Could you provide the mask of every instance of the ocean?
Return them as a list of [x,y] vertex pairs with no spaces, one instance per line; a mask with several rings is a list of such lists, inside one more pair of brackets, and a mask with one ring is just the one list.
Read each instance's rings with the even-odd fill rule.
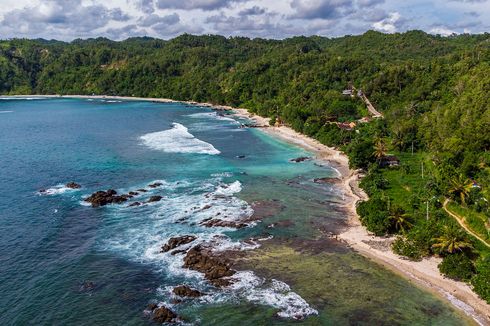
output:
[[[343,192],[336,185],[314,183],[314,178],[338,176],[335,168],[313,160],[294,164],[291,159],[313,155],[304,150],[271,137],[257,129],[241,128],[237,118],[201,107],[182,104],[102,99],[44,99],[34,97],[21,99],[0,98],[0,223],[0,325],[155,325],[147,306],[152,303],[166,306],[179,315],[178,323],[189,325],[269,325],[273,324],[340,325],[356,324],[377,325],[460,325],[470,322],[446,303],[354,252],[341,243],[326,237],[346,227]],[[208,246],[218,253],[230,253],[236,272],[231,278],[232,285],[221,288],[213,286],[200,272],[183,267],[185,253],[161,252],[161,248],[171,237],[191,235],[197,239],[177,249],[186,250],[200,244]],[[83,200],[95,192],[114,188],[118,194],[139,193],[121,204],[93,207]],[[173,293],[173,288],[183,283],[205,294],[195,299],[181,299]],[[226,226],[211,226],[204,223],[219,218]],[[64,185],[76,181],[82,188],[72,190]],[[149,203],[151,196],[160,196],[161,200]],[[231,226],[238,221],[247,221],[239,227]]]

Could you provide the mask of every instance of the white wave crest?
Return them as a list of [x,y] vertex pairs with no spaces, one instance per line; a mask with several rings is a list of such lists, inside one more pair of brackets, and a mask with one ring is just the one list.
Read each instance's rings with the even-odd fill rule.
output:
[[219,114],[216,112],[202,112],[200,113],[196,113],[188,115],[188,117],[199,119],[213,119],[225,121],[229,121],[237,124],[240,122],[238,122],[234,119],[221,114]]
[[12,113],[15,111],[0,111],[0,115],[2,113]]
[[228,185],[226,184],[225,184],[218,187],[215,192],[218,195],[227,196],[231,196],[235,194],[235,193],[239,193],[242,189],[240,181],[236,181]]
[[80,190],[66,187],[64,184],[59,184],[55,186],[47,189],[46,190],[42,190],[37,193],[40,195],[56,195],[63,194],[69,192],[74,192]]
[[186,127],[178,123],[173,123],[173,128],[168,130],[146,134],[140,137],[143,142],[143,144],[154,150],[158,150],[170,153],[193,153],[213,155],[220,154],[220,151],[216,149],[213,145],[198,139],[191,134]]
[[43,100],[47,98],[33,97],[0,97],[0,100]]
[[224,293],[217,293],[208,300],[214,302],[225,302],[229,300],[233,297],[240,299],[244,299],[252,303],[271,306],[278,309],[277,316],[284,318],[290,318],[300,320],[305,318],[310,315],[317,315],[318,311],[310,307],[308,303],[303,298],[293,291],[286,283],[273,279],[269,281],[256,275],[251,271],[239,271],[231,278],[236,281],[226,289]]

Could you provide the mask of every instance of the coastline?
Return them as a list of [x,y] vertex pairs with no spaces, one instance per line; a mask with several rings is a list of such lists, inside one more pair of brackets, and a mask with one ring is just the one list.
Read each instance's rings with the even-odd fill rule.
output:
[[[272,136],[305,149],[313,153],[317,159],[330,163],[338,170],[345,196],[345,205],[349,212],[348,221],[349,225],[348,229],[337,236],[342,241],[361,254],[391,270],[416,285],[432,292],[462,311],[480,325],[490,325],[490,305],[476,295],[467,284],[448,279],[441,275],[437,267],[441,260],[433,257],[417,262],[406,260],[392,252],[390,245],[393,238],[377,237],[370,235],[360,222],[356,212],[356,206],[357,202],[368,199],[367,195],[359,187],[358,183],[362,176],[359,171],[354,171],[349,168],[349,162],[347,156],[340,151],[326,146],[311,138],[296,132],[287,126],[269,127],[269,119],[251,114],[247,110],[205,103],[199,103],[191,101],[177,101],[169,99],[114,96],[54,95],[26,95],[24,96],[11,96],[19,98],[63,98],[96,99],[146,101],[165,103],[180,103],[203,106],[220,110],[233,111],[235,116],[253,120],[262,131]],[[9,96],[0,96],[5,98]]]

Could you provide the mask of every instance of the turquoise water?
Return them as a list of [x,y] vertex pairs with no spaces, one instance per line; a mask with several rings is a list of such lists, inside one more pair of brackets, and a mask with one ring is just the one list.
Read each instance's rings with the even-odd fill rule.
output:
[[[335,176],[335,169],[317,166],[314,161],[298,164],[290,163],[289,159],[309,154],[302,150],[271,138],[257,130],[240,128],[236,121],[207,109],[182,105],[132,101],[53,99],[0,100],[0,182],[3,191],[0,202],[0,320],[2,325],[65,325],[69,324],[136,325],[151,323],[143,311],[150,302],[158,302],[171,307],[190,324],[257,323],[247,317],[252,313],[266,324],[294,322],[293,317],[302,316],[304,323],[324,324],[342,319],[311,298],[308,292],[285,273],[257,273],[251,268],[237,273],[235,285],[223,290],[212,288],[200,274],[182,268],[182,255],[159,254],[161,246],[172,236],[192,234],[198,236],[197,242],[212,243],[216,250],[235,249],[255,251],[271,242],[292,239],[308,240],[320,237],[322,227],[333,232],[344,226],[344,218],[338,205],[342,202],[342,193],[333,186],[313,184],[313,177]],[[404,303],[414,307],[413,320],[436,324],[459,324],[463,319],[448,306],[337,244],[325,251],[340,261],[353,257],[355,263],[345,263],[341,270],[330,263],[325,265],[325,272],[334,277],[345,275],[347,268],[373,270],[366,284],[359,284],[363,292],[370,292],[374,282],[390,279],[389,287],[383,287],[383,293],[403,291],[396,295],[387,295],[383,302],[365,313],[381,320],[394,304]],[[219,215],[224,219],[235,220],[252,215],[252,203],[265,200],[281,203],[271,216],[244,229],[208,228],[198,225],[202,220]],[[83,199],[95,191],[111,188],[121,193],[144,188],[149,191],[124,204],[93,208],[84,204]],[[173,303],[172,287],[185,283],[206,293],[203,298],[178,305]],[[127,207],[134,201],[144,201],[154,194],[164,196],[160,202],[136,207]],[[338,297],[337,302],[344,312],[357,309],[345,299]],[[292,220],[294,225],[284,228],[270,228],[273,222]],[[63,185],[73,180],[83,186],[78,190],[67,189]],[[427,312],[419,308],[428,302],[438,307]],[[163,184],[154,190],[147,186],[155,181]]]

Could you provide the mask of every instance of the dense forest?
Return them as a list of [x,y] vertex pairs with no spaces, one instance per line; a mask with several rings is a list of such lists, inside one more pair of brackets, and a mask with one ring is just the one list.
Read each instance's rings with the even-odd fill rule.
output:
[[[97,94],[171,98],[244,107],[257,114],[270,117],[272,122],[279,121],[328,145],[340,148],[348,154],[352,168],[364,170],[366,175],[361,184],[371,199],[358,205],[358,212],[364,225],[377,235],[398,234],[393,246],[395,252],[415,260],[432,255],[444,257],[439,270],[449,277],[469,282],[480,296],[490,302],[490,213],[488,201],[490,196],[490,34],[443,37],[430,35],[420,31],[412,31],[401,34],[385,34],[369,31],[362,35],[337,38],[299,37],[282,40],[249,39],[241,37],[203,36],[184,35],[168,41],[149,38],[133,38],[120,42],[103,39],[76,40],[70,43],[56,41],[15,39],[0,41],[0,94]],[[363,124],[359,120],[368,114],[365,105],[358,97],[341,95],[348,86],[361,89],[384,117]],[[338,122],[356,122],[355,128],[339,128]],[[462,217],[461,223],[448,212]]]

